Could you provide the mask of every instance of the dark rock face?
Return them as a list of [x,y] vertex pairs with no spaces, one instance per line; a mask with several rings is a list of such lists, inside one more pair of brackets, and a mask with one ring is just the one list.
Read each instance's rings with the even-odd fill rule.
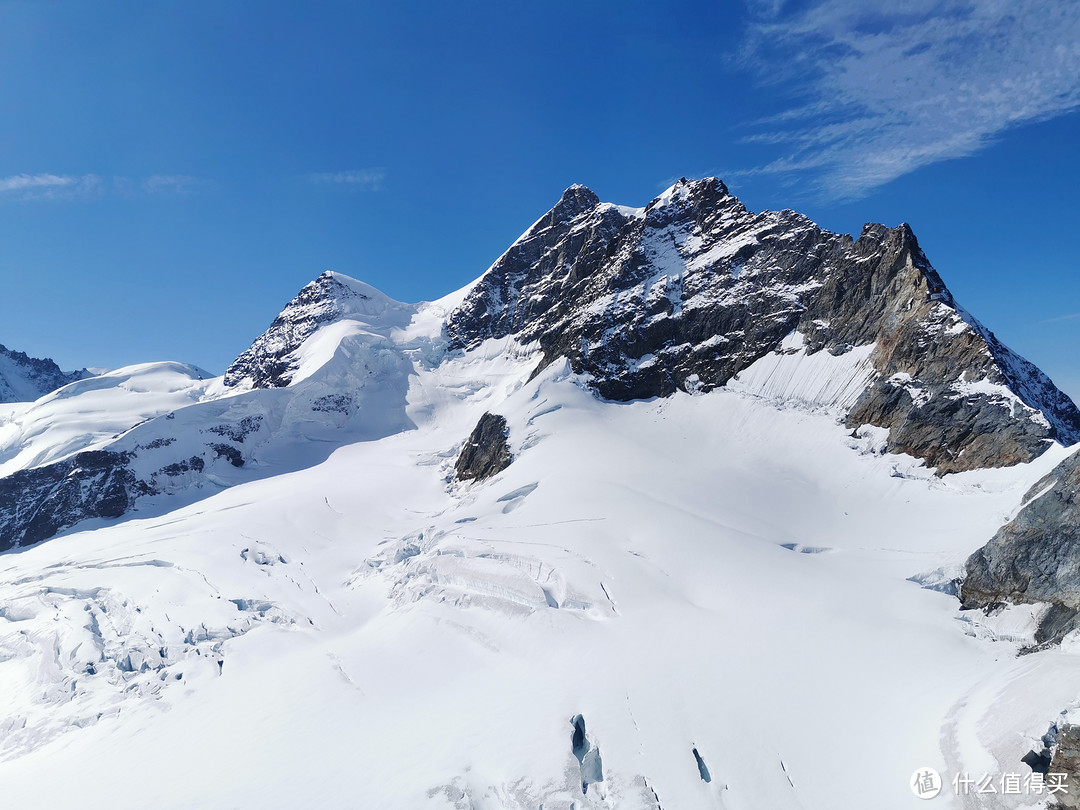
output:
[[242,442],[250,435],[259,431],[264,421],[263,415],[252,415],[244,417],[235,423],[215,425],[207,428],[208,431],[236,442]]
[[[86,369],[71,372],[64,372],[50,359],[39,359],[30,357],[23,352],[13,351],[0,344],[0,402],[15,402],[36,399],[70,383],[91,376]],[[4,373],[4,365],[8,368],[11,379]]]
[[778,350],[785,337],[798,329],[808,352],[844,353],[855,346],[875,344],[871,359],[877,378],[845,415],[849,427],[871,424],[889,428],[888,449],[921,457],[941,474],[987,466],[1006,466],[1037,457],[1053,438],[1068,444],[1080,440],[1080,411],[1046,376],[1014,354],[955,303],[907,226],[866,225],[858,240],[828,232],[793,211],[750,213],[717,179],[681,181],[639,212],[601,203],[591,191],[576,185],[495,263],[448,320],[446,329],[452,348],[468,349],[487,339],[512,335],[525,344],[536,340],[547,362],[566,356],[575,372],[587,374],[600,396],[621,401],[720,387],[763,356]]
[[233,445],[222,443],[216,443],[209,446],[215,451],[215,458],[225,458],[235,467],[242,467],[245,463],[241,451]]
[[338,319],[342,315],[344,303],[354,298],[367,298],[363,294],[355,291],[338,281],[334,274],[328,270],[303,288],[251,347],[241,354],[225,372],[224,381],[228,387],[243,385],[254,388],[278,388],[288,386],[296,369],[290,361],[290,355],[319,328]]
[[[194,486],[215,462],[233,467],[244,467],[245,461],[241,448],[221,441],[202,441],[200,454],[181,457],[174,437],[158,437],[143,443],[129,443],[125,449],[108,449],[85,451],[52,464],[17,471],[0,479],[0,551],[35,544],[91,518],[118,518],[128,513],[141,497],[174,491],[179,487]],[[157,420],[159,424],[145,423],[139,430],[168,429],[169,420]],[[242,419],[236,427],[239,431],[244,423]],[[119,441],[110,447],[123,447]]]
[[1027,493],[1024,506],[1013,520],[1000,529],[988,543],[969,557],[960,595],[964,608],[975,608],[1002,602],[1051,602],[1055,607],[1043,622],[1037,642],[1055,641],[1078,625],[1077,618],[1080,614],[1080,453],[1073,453]]
[[89,518],[116,518],[127,511],[135,494],[145,494],[145,485],[140,486],[128,466],[129,454],[99,450],[81,453],[65,461],[42,467],[19,471],[0,480],[0,550],[35,543],[53,536],[62,529]]
[[507,445],[508,431],[506,419],[500,415],[485,413],[481,418],[463,447],[455,466],[456,478],[461,481],[486,479],[505,469],[512,461],[512,456]]

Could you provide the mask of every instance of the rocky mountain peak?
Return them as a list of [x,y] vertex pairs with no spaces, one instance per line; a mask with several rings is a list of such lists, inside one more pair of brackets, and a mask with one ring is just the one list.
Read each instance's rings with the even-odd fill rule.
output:
[[395,301],[369,285],[340,273],[326,271],[299,291],[260,337],[229,366],[224,375],[225,386],[247,388],[278,388],[287,386],[292,380],[300,361],[296,354],[303,344],[324,326],[345,319],[359,320],[375,325],[383,323],[405,323],[414,310],[412,306]]
[[322,325],[333,321],[341,316],[344,304],[356,296],[366,297],[341,282],[335,272],[326,271],[303,288],[256,341],[229,366],[224,375],[224,383],[231,387],[239,386],[253,388],[284,387],[290,381],[293,368],[287,357]]
[[553,209],[553,213],[558,210],[560,217],[573,217],[598,205],[600,201],[596,194],[584,185],[574,184],[565,190],[560,200]]
[[697,201],[708,200],[714,201],[723,198],[732,196],[724,183],[718,177],[709,177],[698,180],[688,180],[684,176],[662,192],[646,206],[646,211],[682,201],[691,200]]
[[573,189],[496,261],[447,320],[446,331],[452,348],[470,348],[487,339],[514,336],[523,343],[538,342],[547,363],[563,356],[605,398],[620,400],[666,396],[678,390],[700,392],[724,386],[766,357],[798,351],[807,357],[824,350],[837,357],[867,347],[866,383],[853,398],[829,402],[851,428],[870,425],[888,429],[888,449],[921,457],[941,473],[1015,463],[1038,456],[1053,438],[1068,444],[1080,439],[1080,414],[1073,403],[1029,363],[1016,356],[956,304],[908,225],[867,224],[857,240],[828,232],[795,211],[751,213],[716,177],[693,181],[682,178],[639,211],[593,201],[596,195]]
[[91,376],[86,369],[69,372],[65,372],[50,358],[39,359],[31,357],[24,352],[12,350],[0,344],[0,403],[10,402],[33,401],[67,384]]

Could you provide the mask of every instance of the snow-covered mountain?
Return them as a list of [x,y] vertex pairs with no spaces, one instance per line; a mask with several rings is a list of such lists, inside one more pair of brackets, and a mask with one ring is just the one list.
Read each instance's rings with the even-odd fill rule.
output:
[[32,401],[68,383],[90,376],[86,369],[72,372],[64,372],[50,359],[41,359],[30,357],[23,352],[11,350],[0,344],[0,403],[6,403]]
[[[1051,590],[992,613],[961,611],[956,589],[969,554],[1019,521],[1075,461],[1080,415],[1071,401],[956,304],[907,227],[867,226],[858,240],[828,233],[794,212],[749,213],[718,180],[681,181],[641,210],[605,204],[576,185],[473,284],[435,303],[403,304],[352,278],[327,272],[305,287],[221,379],[179,363],[149,363],[74,382],[0,416],[0,583],[0,784],[12,805],[104,807],[323,808],[898,808],[914,806],[913,771],[1027,776],[1052,722],[1080,701],[1080,645],[1066,627],[1051,650],[1014,657],[1044,638],[1064,602]],[[942,807],[1029,808],[1047,796],[955,793],[951,781],[937,800]]]

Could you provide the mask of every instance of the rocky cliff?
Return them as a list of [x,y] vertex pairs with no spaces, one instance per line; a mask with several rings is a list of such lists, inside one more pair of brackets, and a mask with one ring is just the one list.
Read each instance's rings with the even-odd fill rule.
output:
[[997,603],[1049,602],[1054,606],[1044,619],[1037,641],[1042,642],[1057,640],[1080,624],[1080,471],[1080,452],[1074,452],[1028,492],[1016,517],[998,531],[994,537],[967,560],[965,578],[961,587],[961,599],[965,608],[978,608]]

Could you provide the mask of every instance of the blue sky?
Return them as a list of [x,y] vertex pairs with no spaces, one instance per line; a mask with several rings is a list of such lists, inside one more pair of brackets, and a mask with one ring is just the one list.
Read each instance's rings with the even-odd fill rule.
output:
[[642,206],[676,178],[718,175],[752,208],[796,208],[831,230],[857,233],[865,221],[908,222],[961,304],[1080,399],[1080,253],[1076,239],[1080,199],[1080,4],[1066,0],[896,0],[882,13],[857,0],[712,2],[331,2],[109,2],[0,0],[0,342],[70,367],[178,359],[219,372],[262,331],[298,288],[327,268],[361,278],[402,300],[434,299],[474,279],[572,183],[583,182],[608,201]]

